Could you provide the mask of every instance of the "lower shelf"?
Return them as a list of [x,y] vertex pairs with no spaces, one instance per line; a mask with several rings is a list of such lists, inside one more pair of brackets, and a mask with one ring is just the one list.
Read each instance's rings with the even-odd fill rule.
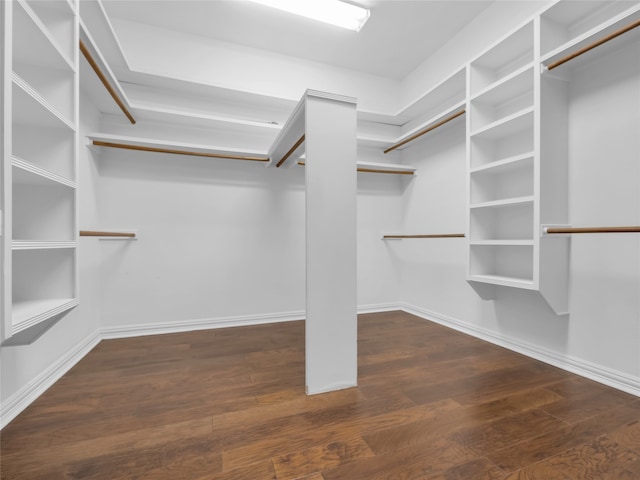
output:
[[518,288],[535,290],[534,282],[530,279],[511,277],[496,275],[470,275],[468,279],[470,281],[478,282],[496,285],[507,286]]
[[44,299],[19,302],[15,302],[12,307],[12,324],[13,334],[18,333],[24,330],[71,309],[78,305],[78,298],[57,298],[55,299]]

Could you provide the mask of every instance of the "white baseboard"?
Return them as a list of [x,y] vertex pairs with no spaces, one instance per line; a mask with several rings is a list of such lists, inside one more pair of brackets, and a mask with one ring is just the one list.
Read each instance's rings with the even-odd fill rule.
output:
[[468,324],[457,319],[443,315],[411,305],[402,303],[400,309],[406,312],[464,333],[500,346],[567,371],[640,397],[640,378],[581,359],[549,350],[520,340],[508,337],[487,329]]
[[100,331],[97,331],[90,335],[27,384],[2,403],[0,410],[0,429],[3,428],[25,409],[83,358],[88,353],[101,341]]
[[364,305],[358,306],[357,310],[358,314],[377,313],[394,311],[401,310],[402,305],[396,302],[394,303],[388,303],[374,304]]
[[[101,328],[102,339],[110,339],[183,332],[220,328],[245,326],[301,320],[305,319],[305,310],[265,314],[210,318],[148,324],[129,325],[118,327],[111,327]],[[360,305],[356,311],[360,314],[392,311],[400,309],[400,304],[396,303]]]
[[288,312],[254,315],[235,316],[166,322],[151,324],[128,325],[119,327],[110,327],[102,328],[101,332],[103,339],[125,338],[130,337],[174,333],[221,328],[255,325],[290,321],[303,320],[305,315],[305,311],[294,311]]

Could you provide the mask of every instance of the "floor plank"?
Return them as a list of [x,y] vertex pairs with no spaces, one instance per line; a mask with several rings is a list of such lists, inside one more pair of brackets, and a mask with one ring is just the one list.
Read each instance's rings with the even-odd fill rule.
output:
[[640,477],[640,399],[405,313],[389,312],[359,316],[359,387],[310,397],[304,394],[304,322],[294,322],[103,341],[0,433],[0,474],[3,480],[125,479],[244,480],[557,480],[595,479],[636,480]]

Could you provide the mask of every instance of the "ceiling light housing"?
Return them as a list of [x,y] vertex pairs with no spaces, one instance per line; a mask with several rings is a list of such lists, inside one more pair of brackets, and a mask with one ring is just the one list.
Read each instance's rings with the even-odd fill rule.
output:
[[370,10],[338,0],[250,0],[252,1],[267,6],[315,20],[358,32],[364,25],[367,21],[370,15]]

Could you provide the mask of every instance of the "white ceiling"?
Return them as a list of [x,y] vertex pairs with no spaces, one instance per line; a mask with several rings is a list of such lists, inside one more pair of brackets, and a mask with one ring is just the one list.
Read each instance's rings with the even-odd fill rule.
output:
[[390,78],[402,79],[448,41],[466,25],[491,4],[494,0],[354,0],[350,2],[371,8],[371,17],[362,30],[356,33],[275,10],[250,2],[241,0],[103,0],[106,11],[110,16],[269,51]]

